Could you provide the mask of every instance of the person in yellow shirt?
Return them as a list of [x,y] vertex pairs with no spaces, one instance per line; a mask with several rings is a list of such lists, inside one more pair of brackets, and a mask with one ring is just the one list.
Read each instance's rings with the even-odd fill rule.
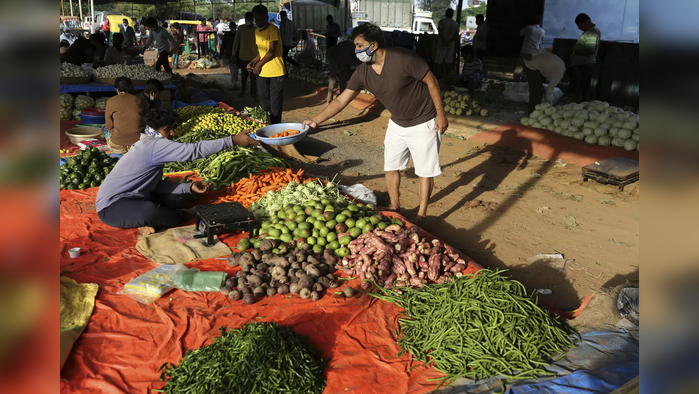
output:
[[258,52],[256,57],[247,65],[247,69],[257,76],[257,91],[261,107],[270,113],[270,124],[281,123],[283,100],[283,88],[286,72],[283,57],[283,51],[280,32],[276,26],[268,22],[268,9],[264,5],[258,4],[252,10],[255,24],[257,28],[255,35]]

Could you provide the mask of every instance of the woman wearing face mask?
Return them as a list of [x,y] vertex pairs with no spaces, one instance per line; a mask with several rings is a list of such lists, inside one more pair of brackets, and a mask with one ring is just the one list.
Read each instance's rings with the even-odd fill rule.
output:
[[160,108],[160,94],[164,89],[164,85],[159,80],[155,79],[150,79],[145,83],[143,92],[138,95],[140,97],[144,100],[149,110]]
[[247,66],[247,70],[258,76],[257,83],[257,88],[261,107],[270,113],[270,124],[276,124],[281,123],[282,115],[284,77],[286,73],[283,57],[283,47],[279,30],[275,25],[268,23],[268,8],[260,4],[254,7],[252,12],[257,29],[255,33],[258,54]]
[[138,97],[132,93],[133,87],[132,81],[128,78],[124,77],[120,77],[115,80],[115,88],[117,95],[109,99],[106,104],[105,117],[105,124],[102,130],[108,145],[115,153],[125,153],[140,138],[140,134],[144,132],[145,127],[144,116],[147,111],[147,107],[142,98]]
[[427,219],[427,209],[434,183],[433,178],[441,174],[439,155],[441,136],[447,129],[448,123],[443,107],[440,90],[437,81],[425,61],[415,53],[401,48],[386,48],[382,31],[378,26],[371,24],[363,24],[356,28],[352,32],[356,56],[362,63],[356,70],[343,93],[314,118],[302,123],[313,128],[342,111],[357,95],[363,89],[368,89],[389,110],[392,116],[386,131],[384,159],[385,180],[390,199],[390,211],[400,211],[399,189],[400,183],[400,170],[406,169],[411,155],[415,166],[415,173],[419,178],[419,187],[420,205],[414,222],[420,226],[425,226]]
[[203,194],[208,189],[200,183],[178,183],[163,181],[163,168],[166,163],[180,161],[192,161],[217,153],[234,145],[245,146],[260,144],[245,133],[219,139],[188,144],[172,141],[177,120],[176,115],[172,110],[157,109],[149,112],[145,117],[146,126],[143,133],[107,176],[98,191],[95,206],[101,221],[110,226],[120,228],[139,228],[144,236],[153,233],[156,229],[173,227],[184,221],[193,218],[193,210],[189,209],[192,193]]
[[255,34],[256,29],[253,23],[253,13],[248,11],[245,15],[245,24],[238,27],[233,44],[231,62],[235,62],[240,69],[241,91],[239,97],[243,97],[245,93],[248,77],[250,78],[250,96],[257,101],[257,96],[256,75],[248,71],[247,66],[257,55],[257,50]]

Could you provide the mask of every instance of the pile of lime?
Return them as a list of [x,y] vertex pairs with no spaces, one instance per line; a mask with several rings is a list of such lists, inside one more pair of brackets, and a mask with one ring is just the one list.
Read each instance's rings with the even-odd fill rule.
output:
[[95,148],[86,148],[73,157],[68,159],[67,163],[61,166],[60,171],[60,189],[66,189],[73,190],[77,189],[84,190],[91,187],[96,187],[102,184],[107,175],[116,164],[119,159],[113,158]]
[[[261,227],[258,231],[260,237],[249,240],[252,247],[258,247],[262,240],[268,238],[278,240],[285,244],[293,243],[298,248],[302,248],[304,244],[308,244],[315,253],[322,253],[326,248],[333,250],[337,256],[344,257],[350,254],[347,245],[362,234],[372,231],[376,228],[384,229],[391,224],[405,225],[400,219],[384,216],[375,211],[372,205],[359,203],[341,207],[334,206],[327,198],[320,201],[310,200],[301,205],[290,204],[271,215],[269,219],[261,223]],[[276,249],[272,252],[279,253]]]

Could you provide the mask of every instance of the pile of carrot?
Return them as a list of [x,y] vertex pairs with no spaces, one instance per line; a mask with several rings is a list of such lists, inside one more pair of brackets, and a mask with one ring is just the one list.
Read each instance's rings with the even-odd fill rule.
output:
[[288,129],[290,130],[285,130],[281,132],[279,132],[269,137],[270,138],[275,138],[286,137],[294,135],[299,134],[299,132],[298,130],[294,130]]
[[304,183],[313,179],[310,178],[304,179],[304,170],[300,169],[295,172],[291,169],[280,167],[272,167],[260,171],[260,175],[250,175],[231,185],[228,189],[228,194],[223,196],[216,201],[219,202],[230,202],[237,201],[247,208],[254,202],[265,196],[270,191],[278,191],[293,181],[300,183]]

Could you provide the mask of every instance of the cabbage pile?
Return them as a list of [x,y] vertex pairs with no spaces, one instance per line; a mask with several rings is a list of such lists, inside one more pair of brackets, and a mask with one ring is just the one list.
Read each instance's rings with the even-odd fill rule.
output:
[[64,62],[60,64],[60,77],[92,77],[92,72],[82,67],[71,64],[71,63]]
[[209,60],[205,58],[202,58],[196,61],[196,68],[201,69],[208,69],[221,67],[217,61],[213,60]]
[[109,97],[101,97],[101,98],[96,99],[94,107],[97,108],[106,109],[106,104],[109,99]]
[[170,80],[172,76],[168,73],[155,71],[153,67],[143,64],[133,65],[114,64],[116,65],[112,65],[96,68],[93,74],[98,78],[111,79],[115,79],[119,77],[126,77],[132,80],[141,80],[156,79],[162,81]]
[[71,116],[71,111],[73,107],[73,96],[69,94],[61,94],[59,98],[60,108],[60,120],[65,121],[70,120]]
[[323,72],[308,68],[302,68],[300,69],[295,67],[287,70],[290,78],[300,81],[309,83],[318,86],[323,86],[327,85],[329,77]]
[[471,100],[469,93],[460,93],[453,91],[448,91],[443,93],[443,103],[445,112],[453,115],[462,116],[488,116],[488,110],[481,108],[479,103],[475,100]]
[[73,105],[74,108],[80,110],[87,108],[94,108],[95,104],[95,100],[92,98],[85,95],[80,95],[75,98]]
[[609,146],[622,147],[628,151],[639,150],[640,133],[639,128],[639,115],[610,105],[606,102],[596,100],[578,104],[572,103],[561,106],[552,106],[546,103],[538,104],[530,115],[521,119],[521,124],[532,127],[547,129],[562,135],[582,140],[588,143]]

